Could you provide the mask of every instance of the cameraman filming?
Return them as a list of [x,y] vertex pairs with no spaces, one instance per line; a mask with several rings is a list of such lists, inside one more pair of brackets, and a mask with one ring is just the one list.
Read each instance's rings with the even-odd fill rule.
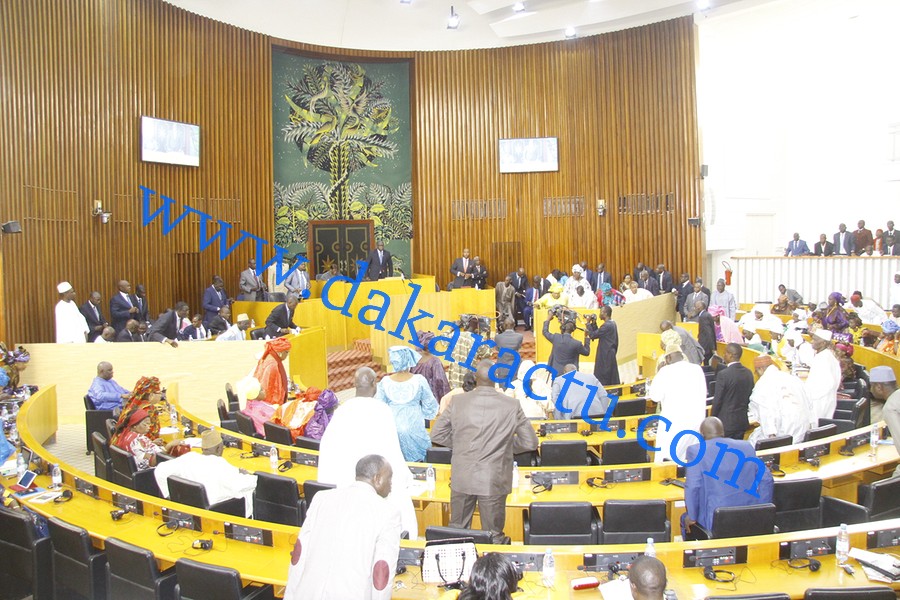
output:
[[[552,345],[552,350],[548,362],[551,368],[555,370],[557,376],[562,375],[567,364],[579,365],[579,356],[587,356],[591,353],[588,339],[583,343],[574,339],[572,335],[576,328],[575,321],[577,317],[577,313],[562,306],[557,306],[549,311],[543,326],[543,335]],[[549,330],[550,323],[554,316],[557,316],[560,322],[560,334],[551,334]]]

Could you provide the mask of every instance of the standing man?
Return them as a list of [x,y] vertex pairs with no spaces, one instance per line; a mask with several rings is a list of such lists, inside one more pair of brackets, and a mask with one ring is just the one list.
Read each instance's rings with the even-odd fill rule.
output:
[[710,360],[716,349],[716,344],[717,338],[715,330],[715,323],[714,319],[707,309],[707,305],[701,301],[695,304],[695,312],[697,313],[698,331],[698,341],[704,351],[704,357],[703,364],[708,365]]
[[684,313],[684,308],[687,296],[693,293],[694,288],[688,273],[681,273],[680,282],[676,290],[677,294],[676,301],[676,312],[682,316]]
[[811,337],[813,349],[816,353],[812,361],[805,384],[807,393],[813,408],[813,426],[817,426],[819,418],[833,418],[836,407],[836,395],[842,379],[840,365],[832,350],[832,332],[826,329],[818,329]]
[[393,578],[399,553],[401,526],[400,515],[395,506],[386,500],[391,491],[392,469],[386,458],[376,455],[366,455],[356,464],[356,482],[346,486],[320,492],[315,497],[320,499],[312,503],[292,553],[284,600],[333,599],[387,600],[391,597]]
[[806,241],[800,239],[799,233],[794,233],[793,238],[787,245],[784,256],[802,256],[809,255],[810,251],[806,242]]
[[[517,353],[522,346],[524,338],[524,335],[515,331],[515,321],[510,316],[504,319],[498,318],[498,334],[494,337],[494,341],[498,350],[503,349],[507,349]],[[504,364],[512,368],[516,356],[509,353],[498,353],[498,364]],[[509,371],[506,371],[503,375],[504,381],[508,377]]]
[[857,230],[853,233],[855,251],[857,255],[862,255],[868,247],[874,245],[874,239],[871,231],[865,228],[865,220],[859,220]]
[[182,321],[189,313],[189,307],[186,302],[181,301],[176,303],[174,309],[171,309],[162,314],[151,326],[149,330],[149,340],[168,344],[173,347],[177,347],[177,341],[179,334],[179,327]]
[[546,283],[546,289],[549,289],[549,282],[538,275],[534,275],[532,285],[526,288],[522,310],[523,318],[527,330],[533,330],[533,324],[534,304],[546,293],[544,283]]
[[717,373],[714,400],[712,405],[711,416],[718,417],[724,426],[724,437],[739,440],[743,439],[745,431],[749,428],[748,413],[750,397],[754,387],[754,380],[753,373],[739,362],[742,355],[741,346],[735,343],[728,343],[724,353],[724,359],[727,365]]
[[885,240],[889,237],[892,237],[896,240],[900,240],[900,237],[894,227],[894,223],[891,219],[886,223],[886,227],[882,235],[883,240]]
[[523,310],[525,303],[526,290],[530,284],[524,267],[519,267],[516,272],[510,274],[510,278],[515,291],[515,311],[514,320],[520,317],[525,321]]
[[450,268],[450,273],[454,278],[452,282],[452,289],[458,289],[466,286],[471,287],[475,283],[470,283],[472,280],[472,275],[474,264],[469,258],[469,249],[465,248],[462,253],[462,257],[455,259]]
[[586,344],[588,339],[595,339],[599,340],[595,358],[594,375],[604,386],[612,386],[621,384],[616,357],[618,346],[618,336],[617,325],[612,319],[612,310],[610,306],[604,305],[599,312],[601,323],[598,328],[596,321],[588,321],[585,332]]
[[819,238],[819,241],[814,244],[814,249],[813,254],[817,256],[830,256],[834,254],[834,244],[828,241],[826,234],[822,233]]
[[702,284],[698,279],[693,285],[693,291],[686,296],[684,304],[682,308],[682,316],[684,321],[696,321],[698,314],[696,307],[698,302],[708,306],[709,300],[709,296],[702,291]]
[[135,318],[140,322],[148,322],[149,308],[149,303],[146,292],[145,286],[142,284],[137,284],[135,288],[136,307],[138,308],[137,316]]
[[846,224],[842,223],[839,226],[839,231],[833,235],[834,254],[839,255],[848,256],[854,254],[855,250],[855,236],[849,232],[847,232]]
[[716,291],[711,294],[709,306],[719,306],[723,308],[727,317],[733,321],[735,320],[737,304],[734,295],[730,292],[725,290],[725,280],[720,278],[716,284]]
[[383,241],[378,241],[376,245],[376,249],[369,252],[367,259],[368,264],[366,274],[366,278],[371,281],[379,280],[393,275],[394,270],[391,253],[385,250]]
[[748,415],[748,421],[752,419],[759,423],[759,427],[754,429],[747,441],[754,445],[760,440],[785,435],[791,435],[794,444],[801,443],[813,420],[811,406],[802,381],[789,373],[780,370],[769,355],[761,355],[754,359],[754,370],[759,378],[756,383],[751,394]]
[[87,323],[89,329],[87,341],[92,343],[98,337],[104,328],[110,325],[102,314],[100,306],[102,298],[99,292],[92,292],[88,301],[79,308]]
[[433,442],[453,449],[451,467],[451,527],[470,528],[476,503],[480,512],[482,529],[491,531],[494,543],[508,543],[509,539],[503,532],[506,514],[506,499],[511,490],[513,454],[537,450],[538,440],[529,420],[525,416],[517,400],[497,391],[489,375],[492,364],[489,360],[483,360],[477,365],[475,390],[458,395],[433,424],[430,436]]
[[747,441],[726,438],[723,424],[717,417],[708,417],[702,421],[699,430],[706,443],[706,450],[698,460],[701,444],[694,443],[687,450],[687,467],[685,487],[685,510],[681,522],[683,539],[689,541],[697,538],[689,532],[695,523],[708,531],[712,529],[715,510],[720,507],[745,506],[771,502],[773,494],[773,477],[762,461],[756,457],[755,449]]
[[211,286],[204,291],[202,302],[202,306],[204,310],[203,324],[208,327],[210,323],[220,312],[222,308],[231,304],[227,295],[224,289],[224,281],[219,275],[213,277]]
[[474,256],[474,265],[472,269],[472,277],[468,285],[480,290],[485,289],[487,285],[488,271],[481,263],[481,260],[479,256]]
[[59,301],[55,308],[56,343],[85,343],[86,336],[90,331],[87,322],[75,303],[76,294],[71,284],[67,282],[58,283],[57,289],[59,296]]
[[243,294],[243,300],[250,301],[265,301],[266,291],[266,285],[261,277],[257,273],[255,259],[251,258],[248,262],[248,268],[240,274],[239,286]]
[[297,296],[292,294],[288,295],[285,303],[274,308],[266,319],[265,334],[272,338],[277,337],[291,333],[292,329],[299,327],[293,321],[294,313],[299,300]]
[[606,271],[604,263],[599,263],[591,281],[592,288],[596,291],[600,289],[600,284],[606,283],[613,287],[613,284],[611,274]]
[[121,409],[124,401],[130,397],[130,392],[115,381],[113,379],[113,366],[108,362],[100,362],[97,366],[97,375],[94,379],[87,393],[87,395],[92,401],[96,410],[116,410]]
[[660,293],[668,293],[676,291],[673,278],[670,272],[667,271],[664,264],[659,264],[656,269],[656,273],[659,285]]
[[543,337],[552,343],[552,349],[548,362],[550,367],[555,370],[556,376],[560,375],[567,364],[579,364],[580,356],[588,356],[590,352],[588,341],[581,343],[574,339],[572,335],[575,330],[575,322],[567,321],[561,324],[559,334],[550,334],[549,327],[552,317],[549,311],[542,330]]
[[304,297],[303,292],[309,289],[309,282],[308,263],[305,261],[299,265],[297,269],[290,273],[285,279],[284,286],[288,294],[296,294],[300,299]]
[[[703,420],[706,414],[706,403],[707,387],[704,372],[700,366],[687,361],[679,348],[665,355],[665,365],[657,373],[648,391],[648,398],[661,405],[660,416],[668,421],[671,425],[661,420],[658,427],[655,444],[658,449],[655,453],[654,462],[661,463],[665,459],[673,460],[671,444],[676,435],[685,430],[695,430]],[[684,463],[687,455],[687,447],[694,442],[694,438],[688,434],[680,438],[674,453]]]
[[[896,375],[890,367],[884,366],[873,367],[870,373],[871,391],[874,398],[884,402],[881,416],[888,426],[896,448],[900,451],[900,392],[897,385]],[[893,477],[900,475],[900,466],[893,472]],[[876,422],[873,414],[872,423]]]
[[110,300],[111,326],[118,332],[122,330],[129,319],[138,319],[139,308],[137,308],[138,302],[136,297],[132,295],[132,291],[131,284],[125,280],[120,280],[117,285],[118,289],[118,293],[114,294]]

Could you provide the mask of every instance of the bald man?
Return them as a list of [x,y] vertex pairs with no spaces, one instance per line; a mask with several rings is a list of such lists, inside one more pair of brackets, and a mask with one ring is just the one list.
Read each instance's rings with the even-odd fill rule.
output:
[[630,583],[631,595],[634,600],[663,600],[667,582],[666,569],[662,562],[654,557],[642,555],[634,560],[628,571],[628,578]]

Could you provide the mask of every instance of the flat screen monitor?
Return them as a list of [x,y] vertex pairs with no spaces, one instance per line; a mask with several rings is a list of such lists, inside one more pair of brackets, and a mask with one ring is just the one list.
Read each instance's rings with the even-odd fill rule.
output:
[[200,163],[200,127],[196,125],[141,116],[141,161],[198,167]]
[[516,138],[499,140],[499,160],[501,173],[554,172],[559,170],[558,159],[558,139],[553,137],[545,138]]

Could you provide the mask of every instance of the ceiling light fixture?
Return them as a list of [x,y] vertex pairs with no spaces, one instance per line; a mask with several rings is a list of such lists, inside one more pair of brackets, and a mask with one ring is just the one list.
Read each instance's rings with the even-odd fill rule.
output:
[[512,8],[515,13],[519,13],[525,11],[525,6],[524,2],[519,1],[514,3]]
[[573,39],[577,37],[577,33],[574,27],[572,26],[568,26],[565,30],[565,38],[568,39]]
[[448,18],[447,27],[449,29],[458,29],[460,22],[460,17],[455,11],[453,6],[451,6],[450,17]]

